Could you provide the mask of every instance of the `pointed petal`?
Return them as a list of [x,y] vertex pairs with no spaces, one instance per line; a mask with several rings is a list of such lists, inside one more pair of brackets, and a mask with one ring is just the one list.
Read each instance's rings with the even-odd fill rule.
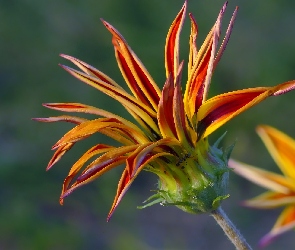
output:
[[165,58],[166,78],[167,78],[171,75],[173,81],[173,83],[176,78],[178,72],[179,62],[179,39],[182,27],[184,22],[187,5],[187,0],[185,0],[185,2],[183,6],[171,25],[167,35],[166,41],[165,52]]
[[197,115],[197,120],[198,122],[197,127],[198,137],[200,140],[201,136],[206,137],[229,120],[246,110],[262,101],[266,98],[272,94],[271,88],[263,87],[258,88],[253,88],[230,92],[216,96],[206,101],[199,109]]
[[143,110],[151,115],[154,114],[154,111],[150,109],[145,105],[144,105],[133,97],[131,96],[123,90],[114,86],[110,85],[103,81],[98,78],[93,77],[64,65],[60,65],[60,66],[72,75],[78,79],[84,82],[97,89],[113,98],[118,101],[125,104],[127,100],[130,104],[132,104],[143,108]]
[[172,147],[175,146],[179,146],[179,142],[176,140],[172,138],[165,138],[153,143],[147,143],[138,147],[136,151],[130,155],[126,161],[127,163],[127,168],[128,172],[130,175],[132,177],[138,173],[138,169],[145,165],[153,159],[155,159],[155,156],[166,155],[172,155],[171,153],[164,150],[163,150],[162,146]]
[[53,147],[53,149],[57,148],[65,144],[75,142],[86,138],[95,133],[100,132],[104,129],[108,128],[121,131],[128,139],[134,143],[142,143],[148,141],[144,134],[129,127],[121,123],[117,119],[103,118],[99,118],[94,120],[93,120],[82,123],[72,129],[63,136]]
[[142,63],[128,45],[123,37],[113,26],[106,22],[107,21],[102,20],[102,21],[106,28],[110,31],[113,36],[113,44],[115,49],[115,53],[119,67],[124,78],[130,89],[136,98],[147,105],[154,108],[156,110],[159,100],[160,95],[160,91],[158,87]]
[[[129,112],[133,117],[139,124],[141,127],[141,129],[139,129],[136,125],[136,128],[134,127],[135,130],[137,127],[137,129],[142,131],[148,138],[151,138],[151,140],[156,140],[160,138],[160,132],[158,126],[155,124],[157,124],[156,120],[155,118],[155,122],[153,122],[152,126],[146,122],[143,118],[140,113],[135,113],[134,111],[130,110],[129,111]],[[127,126],[133,127],[133,126],[129,125]],[[156,130],[154,129],[155,127],[156,126]]]
[[[118,120],[126,125],[127,125],[135,129],[140,130],[136,125],[125,119],[120,116],[114,114],[110,112],[91,106],[79,103],[44,103],[43,106],[52,109],[65,112],[79,112],[92,114],[108,118],[113,118]],[[36,118],[34,119],[38,119],[40,118]],[[81,120],[84,118],[80,118]]]
[[167,152],[153,152],[156,147],[167,144],[172,145],[180,145],[177,141],[171,138],[167,138],[161,140],[154,143],[149,143],[142,145],[135,150],[135,152],[129,156],[127,160],[126,159],[127,165],[124,170],[118,185],[117,192],[112,206],[108,215],[107,220],[108,221],[112,215],[114,211],[133,182],[137,176],[145,166],[157,158],[164,155],[171,155]]
[[197,54],[196,58],[193,63],[192,67],[189,74],[184,99],[185,108],[189,118],[191,120],[198,110],[202,103],[206,100],[208,93],[213,72],[223,53],[228,42],[233,26],[234,21],[237,13],[237,7],[234,12],[232,18],[230,22],[221,46],[216,55],[216,51],[221,31],[221,27],[222,19],[227,5],[227,1],[223,6],[223,7],[220,11],[219,15],[215,24],[207,36],[205,40]]
[[104,118],[101,118],[97,119],[84,122],[78,125],[66,133],[51,149],[55,149],[68,143],[73,143],[88,137],[93,134],[99,131],[100,129],[110,125],[109,119]]
[[294,204],[295,202],[295,197],[293,193],[289,194],[285,194],[271,191],[268,191],[252,199],[243,202],[242,205],[253,208],[262,209],[271,209],[287,205]]
[[189,114],[189,118],[191,119],[205,99],[206,99],[210,84],[213,71],[213,65],[220,34],[221,22],[227,3],[226,2],[220,12],[215,24],[207,36],[199,51],[190,71],[190,74],[187,82],[184,101],[187,113]]
[[60,54],[60,56],[70,61],[82,70],[87,74],[91,76],[96,77],[108,84],[114,86],[123,90],[123,88],[112,79],[102,72],[90,65],[78,59],[68,55],[62,54]]
[[114,86],[108,84],[98,78],[95,78],[84,73],[63,65],[60,66],[63,68],[76,78],[82,81],[99,90],[108,95],[114,99],[120,102],[125,107],[129,110],[129,109],[136,113],[140,113],[143,120],[157,133],[159,133],[158,128],[154,121],[156,117],[155,111],[150,108],[140,101],[128,94],[124,91]]
[[290,80],[292,81],[288,81],[283,83],[276,86],[276,89],[275,89],[273,94],[271,95],[276,96],[281,95],[286,93],[295,89],[295,80]]
[[295,88],[295,79],[272,87],[262,87],[252,88],[230,92],[216,96],[204,102],[198,111],[197,116],[198,125],[197,126],[198,137],[200,140],[200,136],[206,137],[218,128],[228,121],[242,112],[259,103],[265,99],[270,96],[275,96],[287,93]]
[[189,55],[188,70],[188,77],[190,76],[192,67],[193,67],[193,64],[196,59],[197,55],[197,46],[196,42],[198,33],[198,26],[193,15],[190,12],[189,15],[191,22],[191,29],[189,45],[190,45]]
[[102,144],[97,144],[91,148],[79,158],[79,159],[71,168],[67,176],[64,181],[62,190],[62,194],[66,192],[70,183],[75,176],[81,169],[88,160],[93,157],[99,154],[101,154],[110,151],[114,149],[114,147],[108,145]]
[[134,177],[132,181],[130,180],[130,176],[127,169],[125,168],[121,177],[118,184],[117,193],[114,200],[113,204],[107,217],[107,221],[109,221],[117,206],[118,206],[124,195],[127,191],[131,185],[135,178]]
[[224,51],[225,51],[227,44],[230,38],[230,37],[233,27],[237,14],[238,10],[238,5],[235,9],[235,11],[233,13],[227,29],[226,32],[225,36],[219,49],[214,61],[213,72],[216,67],[222,56]]
[[101,116],[111,118],[122,119],[124,119],[119,116],[104,110],[97,108],[93,106],[86,105],[81,103],[43,103],[42,105],[47,108],[49,108],[55,110],[66,112],[77,112],[93,114]]
[[269,126],[264,125],[257,128],[257,132],[261,138],[268,149],[271,155],[285,176],[289,177],[295,180],[295,140],[294,140],[285,134],[278,130]]
[[[125,90],[110,78],[106,75],[84,62],[73,57],[65,55],[62,54],[61,56],[69,60],[76,65],[88,75],[97,78],[98,81],[101,81],[108,85],[112,86],[119,89],[128,96],[129,96]],[[138,110],[134,109],[130,109],[129,105],[123,105],[125,104],[121,101],[122,104],[133,117],[145,128],[147,133],[152,135],[153,134],[158,134],[159,132],[155,123],[145,115],[139,116],[137,115],[138,111]],[[110,114],[113,118],[115,116],[114,115],[103,110],[97,109],[95,107],[87,106],[84,111],[80,106],[81,112],[91,113],[101,115],[106,117],[110,117]],[[136,58],[135,54],[134,57],[138,64],[140,63],[139,59],[136,59]],[[65,66],[61,66],[65,69],[68,68],[67,72],[71,68],[69,68]],[[88,83],[86,84],[90,84],[92,86],[97,88],[98,87],[93,84]],[[158,88],[155,84],[154,89]],[[146,123],[150,122],[151,124],[149,125]],[[74,106],[80,105],[79,104],[75,105],[74,103]],[[145,72],[146,75],[149,72]],[[98,89],[100,90],[104,92],[102,89]],[[160,90],[156,90],[159,92],[160,94]],[[101,114],[101,113],[105,113],[106,114]],[[147,86],[149,86],[148,83]],[[69,112],[71,111],[66,111]]]
[[[83,118],[71,116],[62,115],[64,116],[53,117],[43,118],[34,118],[32,119],[41,122],[53,122],[64,121],[73,123],[78,125],[88,120]],[[50,160],[46,168],[46,172],[47,171],[61,159],[63,155],[73,147],[74,143],[67,143],[58,148]]]
[[212,46],[211,48],[210,57],[208,62],[208,66],[204,83],[203,82],[204,86],[203,99],[202,97],[203,103],[207,98],[207,97],[209,90],[212,76],[213,72],[213,68],[215,57],[216,51],[220,36],[221,32],[222,19],[227,6],[228,2],[225,2],[225,3],[220,11],[216,22],[213,28]]
[[169,137],[173,137],[176,138],[177,134],[175,128],[173,115],[172,108],[173,104],[174,86],[173,80],[171,74],[167,79],[165,83],[162,91],[162,95],[160,99],[157,116],[160,132],[163,138]]
[[83,122],[88,121],[87,119],[79,117],[73,116],[62,115],[62,116],[51,117],[43,118],[32,118],[33,120],[41,122],[56,122],[61,121],[70,122],[75,124],[79,124]]
[[74,143],[70,143],[66,144],[57,149],[56,151],[50,160],[47,166],[46,171],[47,171],[61,159],[63,155],[73,147]]
[[63,199],[73,192],[73,191],[82,186],[96,179],[103,174],[112,169],[120,165],[125,161],[128,156],[128,153],[133,152],[139,145],[133,145],[131,146],[127,146],[116,148],[111,151],[107,152],[91,163],[87,167],[72,185],[70,188],[66,189],[72,176],[69,176],[69,179],[65,178],[64,185],[60,198],[60,203],[63,204]]
[[232,159],[230,159],[228,163],[229,168],[233,168],[234,172],[243,177],[260,186],[273,191],[281,193],[288,194],[293,191],[295,191],[295,184],[293,180],[285,177],[281,175],[264,170],[254,167],[250,165],[239,162]]
[[[181,78],[183,65],[183,61],[179,67],[179,71],[175,80],[175,85],[173,82],[171,77],[168,77],[163,89],[161,98],[159,103],[158,114],[158,122],[161,133],[164,138],[169,137],[177,138],[179,140],[185,145],[189,146],[190,144],[192,147],[193,144],[195,132],[188,126],[184,109],[184,105],[182,96],[181,85]],[[189,136],[189,130],[192,133]]]
[[284,233],[295,228],[295,206],[293,205],[294,206],[289,206],[284,209],[271,231],[260,240],[259,245],[260,247],[264,247],[273,241],[275,238]]
[[[190,147],[194,144],[192,140],[195,134],[195,131],[191,131],[193,130],[188,126],[185,113],[183,100],[181,88],[181,79],[182,69],[183,63],[181,63],[179,69],[179,70],[175,83],[173,98],[173,107],[172,105],[173,112],[174,124],[178,140],[184,145],[188,147]],[[189,135],[189,131],[191,132],[191,136]]]
[[116,159],[122,158],[123,159],[124,157],[124,163],[128,157],[135,151],[136,151],[139,146],[139,144],[135,144],[137,145],[124,146],[116,148],[107,152],[94,161],[88,165],[82,173],[77,179],[78,183],[89,179],[90,178],[94,178],[94,174],[101,170],[102,165],[104,165],[108,164]]

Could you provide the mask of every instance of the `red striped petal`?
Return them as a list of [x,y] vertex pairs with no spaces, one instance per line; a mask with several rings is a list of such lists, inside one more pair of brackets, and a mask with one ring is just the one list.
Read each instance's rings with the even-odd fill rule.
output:
[[63,121],[72,123],[77,124],[82,124],[80,123],[88,121],[87,119],[79,117],[73,116],[63,115],[61,116],[52,117],[42,118],[32,118],[33,120],[41,122],[56,122]]
[[114,86],[110,85],[99,79],[88,75],[82,72],[80,72],[69,67],[62,65],[61,66],[72,75],[82,81],[99,90],[113,98],[121,103],[125,107],[126,107],[128,111],[130,110],[135,113],[140,115],[142,120],[149,125],[156,134],[159,134],[158,128],[154,120],[156,117],[155,111],[150,108],[140,101],[128,94],[124,91]]
[[198,120],[197,128],[198,138],[200,139],[201,136],[206,137],[218,128],[228,121],[242,112],[259,103],[265,99],[270,96],[275,96],[287,93],[289,91],[295,89],[295,79],[278,85],[273,87],[260,87],[241,90],[230,92],[216,96],[206,101],[199,109],[197,115],[197,122]]
[[[92,114],[100,116],[107,118],[113,118],[135,129],[140,130],[136,125],[120,116],[114,114],[105,110],[101,109],[91,106],[79,103],[44,103],[43,106],[51,109],[66,112],[79,112]],[[44,118],[34,118],[37,119],[42,119],[42,122]],[[84,119],[85,122],[88,119]],[[83,118],[79,118],[81,119],[82,122]]]
[[172,107],[173,113],[174,125],[176,132],[178,140],[184,145],[187,146],[193,146],[193,142],[191,140],[193,136],[195,133],[193,130],[190,136],[187,131],[191,130],[187,123],[187,118],[185,113],[183,100],[181,88],[181,78],[183,62],[180,65],[178,74],[175,83],[174,91],[173,96],[173,103]]
[[187,5],[187,0],[185,0],[185,2],[182,8],[176,17],[169,29],[166,40],[165,53],[165,58],[166,78],[167,78],[171,75],[173,81],[173,83],[176,78],[178,72],[179,62],[179,39],[182,27],[184,22]]
[[198,33],[198,26],[193,15],[190,12],[189,15],[191,22],[191,28],[190,39],[189,46],[190,44],[189,54],[188,71],[188,77],[190,76],[191,72],[191,70],[196,59],[197,55],[197,46],[196,42]]
[[[216,50],[218,43],[221,31],[221,27],[222,19],[228,2],[226,2],[220,12],[215,24],[209,33],[206,38],[189,69],[189,75],[185,93],[184,98],[185,108],[188,115],[191,120],[197,112],[202,103],[206,100],[208,93],[213,72],[224,51],[229,39],[233,26],[237,11],[236,9],[229,24],[227,31],[220,48],[216,56]],[[192,20],[192,26],[194,21]]]
[[81,156],[77,162],[72,166],[67,176],[64,181],[62,190],[62,194],[64,194],[67,190],[69,186],[70,183],[76,175],[81,169],[88,160],[93,157],[99,154],[101,154],[109,151],[113,149],[114,147],[108,145],[102,144],[98,144],[94,146]]
[[154,143],[148,143],[137,148],[137,150],[128,157],[126,161],[127,165],[123,172],[119,182],[116,195],[112,206],[108,215],[107,220],[109,220],[113,213],[116,208],[131,185],[137,176],[145,166],[157,158],[164,155],[169,155],[169,152],[158,152],[154,149],[164,144],[173,145],[179,145],[179,143],[171,138],[167,138],[161,140]]
[[199,110],[197,114],[197,119],[198,123],[197,126],[198,140],[201,136],[206,137],[229,120],[237,115],[242,112],[257,104],[266,98],[271,95],[271,88],[263,87],[259,88],[254,88],[236,91],[231,92],[216,96],[203,103]]
[[120,148],[116,148],[104,154],[90,164],[86,168],[73,184],[70,188],[66,189],[72,177],[71,175],[67,177],[64,182],[64,187],[60,197],[60,203],[63,204],[63,199],[73,192],[73,191],[82,186],[96,179],[108,171],[122,164],[126,160],[128,153],[133,152],[137,147],[137,145],[130,146],[125,146]]
[[173,80],[171,74],[167,79],[164,86],[162,91],[162,95],[159,103],[158,114],[158,123],[161,134],[164,138],[167,137],[172,137],[177,138],[177,134],[174,123],[173,110],[173,105],[174,85]]
[[286,207],[280,216],[275,225],[270,232],[266,235],[260,240],[259,245],[260,247],[264,247],[271,243],[275,238],[282,234],[295,228],[295,206],[293,205],[291,206]]
[[60,56],[70,61],[82,70],[87,74],[91,76],[96,77],[108,84],[114,86],[123,90],[123,88],[119,85],[112,79],[102,72],[90,65],[78,59],[68,55],[62,54],[60,54]]
[[47,166],[46,171],[47,171],[61,159],[63,155],[73,147],[74,143],[69,143],[67,144],[66,144],[58,148],[50,160]]
[[65,144],[75,142],[81,140],[90,136],[95,133],[100,132],[104,133],[104,129],[109,129],[108,131],[110,132],[114,131],[115,132],[112,138],[116,138],[116,133],[120,132],[123,136],[129,140],[133,143],[142,143],[148,141],[145,135],[141,132],[129,127],[117,120],[112,118],[99,118],[94,120],[93,120],[82,123],[72,129],[63,136],[53,147],[53,149],[57,148]]
[[106,28],[110,31],[113,36],[112,41],[115,49],[115,53],[119,67],[124,78],[130,89],[136,98],[141,101],[145,104],[156,109],[159,101],[160,91],[158,87],[142,63],[128,45],[123,37],[113,26],[106,22],[107,21],[102,20]]

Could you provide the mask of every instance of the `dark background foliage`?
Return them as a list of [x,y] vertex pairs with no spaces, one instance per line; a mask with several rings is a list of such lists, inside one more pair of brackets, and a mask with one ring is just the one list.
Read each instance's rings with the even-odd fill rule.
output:
[[[128,192],[109,223],[106,223],[106,216],[111,205],[122,168],[110,172],[96,181],[78,190],[65,200],[65,206],[60,206],[58,202],[62,182],[70,167],[93,142],[107,140],[99,135],[80,143],[51,170],[45,173],[46,165],[52,154],[50,148],[71,126],[67,124],[43,124],[31,121],[31,117],[43,117],[61,114],[41,107],[42,102],[79,102],[100,107],[124,116],[128,116],[121,106],[92,88],[76,80],[58,67],[58,63],[70,64],[57,55],[64,53],[77,57],[97,67],[121,84],[125,84],[119,72],[114,58],[110,35],[100,21],[101,17],[113,24],[124,36],[160,86],[165,82],[164,59],[164,43],[169,26],[184,2],[179,0],[99,0],[54,0],[48,1],[26,0],[2,0],[0,4],[0,191],[0,249],[142,249],[146,250],[167,249],[234,249],[213,219],[209,215],[192,216],[172,207],[155,206],[141,210],[135,208],[150,195],[156,184],[156,177],[146,172],[140,175]],[[214,75],[210,92],[211,96],[232,90],[258,86],[271,86],[295,78],[294,12],[295,2],[288,0],[251,1],[231,0],[223,24],[224,29],[236,5],[241,6],[229,45]],[[294,100],[295,92],[270,99],[234,119],[213,134],[212,141],[228,130],[223,145],[228,146],[236,142],[233,157],[245,162],[274,171],[278,170],[255,132],[255,128],[259,123],[270,124],[295,138]],[[261,193],[264,190],[232,174],[229,191],[232,196],[223,203],[223,207],[251,244],[255,247],[259,239],[270,230],[281,210],[249,210],[238,205],[240,201]],[[205,1],[189,0],[189,9],[195,16],[199,25],[199,46],[215,20],[224,0],[211,0]],[[266,249],[290,249],[294,247],[294,231],[285,234]],[[187,60],[189,25],[187,20],[181,39],[181,59]]]

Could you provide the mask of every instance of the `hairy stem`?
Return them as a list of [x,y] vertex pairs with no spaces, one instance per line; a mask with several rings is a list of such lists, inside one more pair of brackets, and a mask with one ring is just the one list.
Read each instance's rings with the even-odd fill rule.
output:
[[211,214],[223,230],[232,243],[234,244],[237,250],[249,250],[253,249],[251,247],[246,241],[239,231],[230,220],[220,206],[219,208],[213,211],[212,212]]

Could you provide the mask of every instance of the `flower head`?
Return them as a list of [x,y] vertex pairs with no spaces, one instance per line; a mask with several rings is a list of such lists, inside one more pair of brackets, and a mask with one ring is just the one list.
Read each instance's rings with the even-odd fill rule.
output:
[[295,141],[283,133],[269,126],[264,125],[257,128],[258,133],[264,143],[283,174],[274,173],[251,166],[243,163],[237,162],[233,160],[229,160],[229,166],[233,168],[236,173],[257,184],[270,190],[254,198],[243,203],[245,206],[262,209],[271,209],[279,207],[285,207],[271,231],[261,239],[260,244],[262,246],[269,244],[275,237],[287,231],[295,228]]
[[[119,147],[103,144],[98,144],[89,149],[72,167],[64,182],[60,200],[62,204],[64,198],[79,187],[92,181],[108,171],[125,162],[126,166],[119,182],[117,192],[108,219],[138,174],[144,169],[159,176],[158,192],[151,197],[149,205],[160,202],[165,205],[175,205],[185,211],[193,213],[207,212],[216,209],[222,200],[228,197],[226,189],[229,171],[227,165],[230,149],[223,151],[218,148],[218,142],[211,147],[208,142],[208,135],[232,118],[268,97],[286,92],[294,88],[295,82],[289,82],[273,87],[263,87],[246,89],[223,94],[207,99],[212,74],[221,58],[229,39],[237,12],[237,7],[233,14],[222,42],[218,50],[221,28],[221,23],[227,3],[222,7],[215,23],[210,31],[201,47],[197,48],[196,42],[198,27],[194,18],[190,13],[191,29],[189,44],[188,77],[184,94],[181,89],[182,81],[183,62],[179,62],[179,37],[185,19],[187,7],[187,0],[173,22],[168,32],[165,49],[166,82],[161,90],[120,33],[106,21],[101,20],[111,34],[118,66],[131,92],[127,92],[117,83],[105,74],[86,63],[73,57],[66,55],[60,55],[75,64],[81,71],[62,65],[63,68],[75,77],[119,101],[138,123],[138,125],[117,115],[98,108],[78,103],[48,103],[43,105],[48,108],[66,112],[81,112],[99,115],[98,119],[90,120],[73,116],[63,116],[35,119],[45,122],[67,121],[77,125],[64,135],[53,147],[56,151],[49,163],[47,169],[51,168],[77,142],[96,133],[101,133],[106,135],[120,143]],[[84,167],[89,158],[95,158],[91,163]]]

